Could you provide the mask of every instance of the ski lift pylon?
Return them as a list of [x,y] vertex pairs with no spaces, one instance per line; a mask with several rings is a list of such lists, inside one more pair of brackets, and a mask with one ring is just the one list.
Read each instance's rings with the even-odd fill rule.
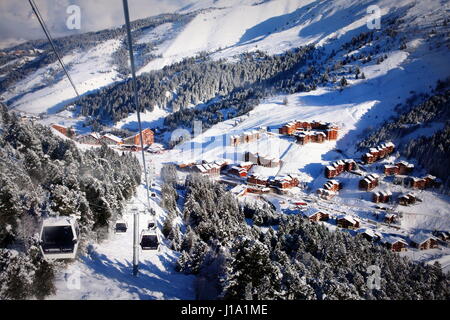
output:
[[77,253],[79,241],[79,229],[78,224],[74,218],[68,217],[51,217],[53,218],[48,218],[43,221],[40,233],[40,248],[45,260],[75,259]]

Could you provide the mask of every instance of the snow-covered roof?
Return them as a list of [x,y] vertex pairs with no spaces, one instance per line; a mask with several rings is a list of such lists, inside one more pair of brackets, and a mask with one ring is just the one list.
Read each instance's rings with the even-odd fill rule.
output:
[[215,163],[216,164],[220,166],[226,165],[226,161],[222,160],[216,160]]
[[240,194],[245,191],[247,187],[244,185],[238,185],[236,186],[230,190],[232,193],[236,194]]
[[96,132],[91,132],[89,135],[98,140],[101,138],[100,134]]
[[331,166],[326,166],[327,169],[331,171],[335,170],[335,168]]
[[421,232],[420,232],[410,237],[410,240],[415,243],[420,245],[421,244],[429,240],[429,239],[433,239],[435,240],[437,239],[433,236],[432,235]]
[[202,165],[196,165],[196,168],[202,173],[204,173],[208,170]]
[[354,224],[355,224],[360,221],[359,220],[359,219],[353,217],[349,215],[341,215],[337,217],[339,218],[337,219],[342,219],[346,220],[351,223]]
[[408,245],[408,243],[403,239],[399,237],[389,235],[384,237],[383,237],[381,241],[384,243],[388,243],[392,245],[398,242],[400,242],[406,245]]
[[374,237],[379,237],[380,239],[382,238],[382,234],[379,232],[373,229],[369,228],[364,228],[356,230],[359,233],[363,233],[373,238]]
[[311,207],[301,213],[307,217],[311,217],[318,213],[323,213],[323,211],[320,211],[322,210],[315,208]]
[[122,140],[122,139],[112,134],[106,133],[108,134],[104,134],[103,137],[110,139],[118,143],[123,141]]

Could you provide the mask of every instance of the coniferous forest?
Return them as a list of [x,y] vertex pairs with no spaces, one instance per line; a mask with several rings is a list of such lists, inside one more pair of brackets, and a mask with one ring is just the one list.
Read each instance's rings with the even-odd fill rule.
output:
[[[439,264],[431,265],[418,264],[367,241],[359,236],[355,237],[340,231],[332,232],[322,225],[312,223],[298,215],[281,215],[277,221],[272,218],[277,215],[270,206],[263,206],[257,209],[239,203],[233,195],[225,190],[221,184],[215,183],[204,177],[196,175],[190,175],[182,187],[186,193],[182,213],[187,229],[180,242],[175,245],[181,249],[181,255],[178,261],[178,271],[197,275],[197,298],[249,299],[392,299],[396,300],[409,299],[450,299],[450,276],[444,274]],[[381,290],[372,290],[367,287],[368,267],[377,264],[381,270]]]

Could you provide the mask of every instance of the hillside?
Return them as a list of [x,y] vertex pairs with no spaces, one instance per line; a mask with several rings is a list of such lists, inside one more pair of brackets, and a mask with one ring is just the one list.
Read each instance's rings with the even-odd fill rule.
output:
[[[107,233],[111,223],[121,216],[125,201],[133,196],[140,181],[140,166],[133,156],[119,154],[105,146],[101,148],[84,152],[80,151],[72,141],[56,137],[49,128],[29,123],[22,123],[15,115],[8,113],[5,106],[0,105],[0,123],[1,127],[0,144],[0,256],[0,276],[1,280],[0,299],[42,298],[54,292],[53,282],[55,273],[62,268],[62,264],[48,263],[42,259],[38,246],[38,235],[43,218],[59,216],[72,216],[78,219],[83,240],[81,252],[85,252],[86,246],[92,239],[102,239]],[[36,273],[28,273],[32,269],[36,269]]]

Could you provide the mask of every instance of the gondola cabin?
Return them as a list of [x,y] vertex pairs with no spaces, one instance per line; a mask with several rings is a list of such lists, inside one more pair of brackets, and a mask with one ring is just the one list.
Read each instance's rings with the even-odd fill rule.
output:
[[147,229],[150,230],[154,229],[156,228],[156,224],[154,219],[155,218],[151,217],[150,218],[147,222]]
[[159,242],[159,237],[156,232],[155,230],[143,230],[141,234],[140,241],[140,245],[142,250],[158,250],[160,241]]
[[75,259],[78,250],[79,228],[75,219],[68,217],[56,217],[44,219],[40,233],[40,246],[42,254],[46,260],[71,259]]
[[118,220],[115,225],[115,233],[125,233],[127,232],[128,226],[127,222],[126,222],[122,220]]

